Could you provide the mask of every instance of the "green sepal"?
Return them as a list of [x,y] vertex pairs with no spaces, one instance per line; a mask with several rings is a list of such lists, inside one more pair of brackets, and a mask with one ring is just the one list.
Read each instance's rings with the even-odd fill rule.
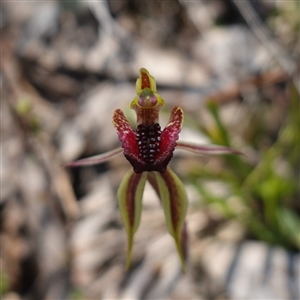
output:
[[130,267],[131,257],[134,235],[138,228],[140,223],[142,207],[142,198],[146,180],[147,176],[145,172],[141,174],[138,174],[131,170],[125,175],[119,187],[117,195],[120,213],[127,233],[128,241],[127,259],[126,266],[127,270]]
[[185,188],[183,184],[176,174],[168,167],[164,173],[155,172],[156,183],[153,182],[153,176],[151,179],[150,183],[156,185],[157,194],[158,194],[161,200],[163,206],[166,222],[167,228],[169,232],[175,240],[176,247],[180,258],[183,272],[185,269],[186,251],[187,243],[185,223],[185,218],[187,210],[188,203],[187,196]]
[[138,95],[146,88],[148,88],[155,93],[156,91],[156,83],[154,77],[150,75],[148,71],[144,68],[141,68],[140,71],[140,75],[136,82],[136,92]]

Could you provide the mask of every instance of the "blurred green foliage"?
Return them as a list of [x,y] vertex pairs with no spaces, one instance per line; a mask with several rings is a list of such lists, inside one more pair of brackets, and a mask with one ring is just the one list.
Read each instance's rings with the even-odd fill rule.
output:
[[[287,118],[278,133],[276,141],[268,148],[262,147],[256,151],[259,156],[258,164],[251,163],[247,157],[232,155],[227,155],[223,157],[225,165],[215,169],[203,167],[195,168],[189,173],[188,178],[200,193],[206,203],[218,208],[226,218],[234,218],[243,224],[254,238],[265,241],[271,244],[280,245],[292,250],[300,250],[300,211],[299,200],[300,190],[299,186],[300,154],[300,135],[299,96],[295,89],[291,89],[290,104]],[[202,129],[206,136],[215,144],[233,147],[229,133],[221,119],[218,105],[213,101],[207,102],[207,108],[214,121],[212,126],[206,127],[203,123]],[[217,195],[213,189],[204,183],[217,181],[226,188],[223,196]],[[250,142],[246,141],[250,147],[255,148]],[[261,126],[253,122],[251,126]],[[261,128],[253,129],[259,133]]]
[[3,295],[8,292],[9,288],[9,283],[8,276],[4,273],[1,270],[0,275],[0,296]]
[[75,300],[81,300],[85,299],[85,297],[83,291],[79,290],[81,289],[74,288],[70,293],[68,299]]
[[[278,3],[277,7],[272,13],[269,17],[268,22],[269,26],[276,31],[280,31],[284,30],[288,31],[292,36],[293,34],[294,39],[298,39],[297,37],[299,32],[300,26],[300,20],[299,16],[300,6],[300,2],[297,0],[292,0],[290,1],[283,1],[280,3]],[[284,24],[284,28],[282,28],[283,26]]]
[[40,122],[38,118],[33,110],[33,105],[28,98],[24,97],[23,97],[16,103],[14,108],[15,112],[20,119],[22,125],[26,127],[29,131],[30,132],[34,134],[38,134],[41,130],[41,126]]

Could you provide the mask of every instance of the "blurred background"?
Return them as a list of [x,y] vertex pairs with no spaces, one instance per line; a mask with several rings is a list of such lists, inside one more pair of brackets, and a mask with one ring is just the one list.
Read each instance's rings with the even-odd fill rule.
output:
[[[90,2],[81,0],[62,1],[1,1],[1,12],[1,255],[0,286],[1,300],[29,299],[299,299],[300,263],[300,244],[299,165],[300,161],[299,72],[299,21],[300,1],[241,1],[236,0],[192,1],[174,0],[164,1],[107,0]],[[161,115],[161,125],[166,125],[171,107],[181,105],[186,119],[179,139],[196,143],[225,145],[242,151],[246,156],[197,156],[176,150],[171,166],[185,183],[190,203],[187,218],[189,234],[189,256],[186,274],[182,274],[173,241],[167,232],[162,209],[153,190],[147,185],[144,195],[142,221],[135,238],[132,268],[127,272],[125,268],[126,236],[117,208],[116,191],[124,175],[131,167],[122,155],[105,164],[69,169],[63,167],[64,163],[105,152],[120,145],[111,120],[114,109],[121,108],[133,123],[135,117],[128,107],[135,95],[135,81],[141,67],[147,68],[157,81],[158,91],[167,104]]]

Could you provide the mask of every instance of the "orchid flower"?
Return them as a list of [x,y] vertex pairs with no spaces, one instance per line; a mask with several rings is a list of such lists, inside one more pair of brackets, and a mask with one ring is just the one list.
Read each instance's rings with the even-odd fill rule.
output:
[[136,95],[131,103],[130,107],[135,110],[137,117],[137,128],[132,127],[120,109],[115,110],[113,117],[113,124],[116,129],[122,147],[105,153],[66,164],[70,167],[92,165],[102,163],[122,152],[133,168],[124,176],[117,193],[120,213],[128,236],[127,269],[130,265],[134,235],[139,226],[141,217],[143,191],[147,180],[152,185],[161,201],[164,211],[168,231],[174,239],[183,270],[184,272],[187,253],[187,233],[185,219],[188,204],[187,195],[183,184],[176,174],[168,166],[176,147],[200,154],[239,154],[240,152],[226,147],[197,145],[178,141],[183,121],[183,112],[181,108],[176,106],[171,110],[170,119],[163,131],[159,124],[159,112],[162,106],[165,106],[165,102],[157,92],[155,80],[146,69],[141,68],[139,77],[136,82]]

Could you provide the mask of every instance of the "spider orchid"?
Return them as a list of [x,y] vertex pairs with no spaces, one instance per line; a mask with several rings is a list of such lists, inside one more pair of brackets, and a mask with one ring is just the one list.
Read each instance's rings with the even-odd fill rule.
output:
[[198,145],[178,141],[183,121],[183,110],[177,106],[173,107],[168,124],[162,131],[159,122],[159,109],[166,104],[157,92],[155,80],[146,69],[141,68],[139,77],[136,82],[136,96],[131,103],[131,108],[135,110],[137,117],[137,125],[136,130],[132,127],[120,109],[115,110],[113,117],[113,124],[123,147],[101,154],[66,164],[70,167],[92,165],[102,163],[122,152],[133,168],[124,176],[117,193],[120,213],[128,236],[127,267],[129,269],[134,236],[140,224],[142,205],[142,196],[147,179],[155,190],[162,203],[168,231],[174,239],[181,263],[183,272],[185,268],[185,263],[187,255],[187,233],[185,219],[188,204],[186,192],[183,184],[176,174],[168,166],[176,147],[200,154],[239,154],[241,152],[225,147]]

